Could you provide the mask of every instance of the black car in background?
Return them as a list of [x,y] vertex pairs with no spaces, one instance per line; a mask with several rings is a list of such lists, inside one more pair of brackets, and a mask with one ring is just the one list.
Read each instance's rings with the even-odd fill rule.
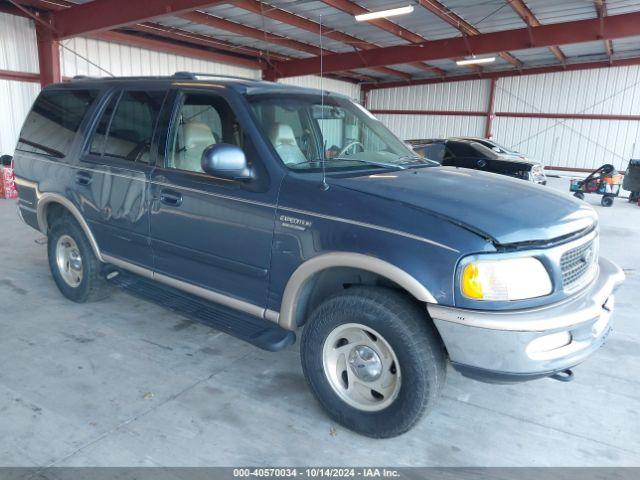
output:
[[538,184],[545,185],[547,181],[543,168],[540,163],[511,156],[502,155],[472,139],[458,138],[451,139],[422,139],[406,140],[417,154],[438,162],[444,166],[452,166],[472,169],[510,176],[533,182]]

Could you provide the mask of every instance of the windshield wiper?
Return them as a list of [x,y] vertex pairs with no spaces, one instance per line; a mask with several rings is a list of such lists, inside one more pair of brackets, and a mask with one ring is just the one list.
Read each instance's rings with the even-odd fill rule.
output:
[[390,168],[400,170],[406,169],[406,167],[398,164],[387,163],[383,162],[377,162],[369,160],[349,158],[347,157],[334,157],[326,160],[330,162],[333,161],[340,161],[357,162],[375,166],[386,168]]

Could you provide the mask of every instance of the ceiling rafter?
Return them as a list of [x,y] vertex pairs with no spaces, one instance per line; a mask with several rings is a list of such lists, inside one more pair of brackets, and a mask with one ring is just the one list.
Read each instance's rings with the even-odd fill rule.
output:
[[[595,6],[597,16],[599,19],[603,19],[608,15],[607,8],[606,0],[595,0],[594,4]],[[613,46],[612,41],[608,39],[603,40],[606,52],[608,56],[610,63],[613,59]]]
[[[385,31],[414,44],[425,42],[425,38],[395,23],[383,18],[384,19],[374,19],[367,22]],[[350,15],[356,15],[370,12],[369,10],[348,0],[321,0],[326,4],[332,7]],[[420,62],[410,62],[411,66],[422,70],[434,72],[443,77],[447,74],[445,71],[439,68]]]
[[[490,54],[501,51],[509,51],[590,42],[605,39],[623,38],[637,36],[640,22],[640,12],[610,15],[601,19],[596,18],[570,21],[517,29],[503,30],[465,37],[454,37],[424,42],[418,45],[402,45],[361,51],[357,53],[346,53],[327,55],[322,59],[325,72],[375,66],[408,63],[415,61],[428,61],[453,58],[465,55],[470,49],[479,55]],[[319,69],[319,58],[307,58],[277,64],[278,75],[287,76],[317,73]]]
[[229,0],[165,0],[143,1],[130,1],[124,6],[122,0],[94,0],[87,3],[76,5],[58,12],[53,17],[53,26],[57,32],[58,37],[62,39],[105,30],[110,30],[128,25],[142,22],[159,17],[177,14],[199,8],[204,8],[227,3]]
[[[450,25],[458,30],[464,35],[472,36],[481,34],[481,31],[437,0],[418,0],[418,3],[423,7]],[[517,68],[522,67],[522,62],[508,52],[500,52],[499,56],[512,65]]]
[[[153,22],[143,22],[126,25],[126,29],[154,36],[148,40],[157,41],[161,38],[166,38],[191,45],[212,48],[226,52],[251,56],[260,61],[283,61],[292,60],[293,58],[280,54],[268,53],[263,50],[231,43],[212,37],[176,28],[166,26]],[[65,0],[16,0],[22,5],[42,10],[47,10],[58,12],[78,6],[78,4]],[[144,38],[114,30],[114,35],[110,36],[106,34],[101,36],[97,33],[87,35],[97,39],[123,40],[123,38],[136,39],[141,38],[142,45],[146,45]],[[377,78],[356,72],[340,72],[335,78],[343,77],[349,81],[356,80],[370,82],[377,82]],[[244,57],[239,57],[241,65],[245,63]],[[216,3],[231,3],[231,0]],[[154,43],[150,43],[151,46],[158,46]],[[224,59],[233,57],[220,57]],[[200,54],[199,58],[204,58]]]
[[[538,27],[542,25],[537,18],[523,0],[510,0],[509,3],[514,10],[518,14],[528,27]],[[566,64],[566,56],[558,46],[550,46],[549,49],[562,64]]]
[[[320,27],[319,23],[301,16],[262,2],[258,0],[233,0],[233,4],[238,7],[251,12],[280,22],[304,30],[314,33],[319,33]],[[360,49],[367,50],[380,47],[372,43],[339,31],[323,26],[322,32],[324,36],[331,39],[351,46],[355,49]],[[422,70],[431,72],[444,77],[447,73],[441,69],[427,65],[423,63],[416,62],[411,65]],[[385,70],[378,70],[384,73],[391,75],[396,75],[398,71],[388,68]]]
[[[192,22],[209,26],[216,29],[223,30],[294,50],[304,52],[318,57],[322,54],[333,54],[333,51],[324,49],[322,51],[318,46],[309,44],[245,25],[198,11],[186,12],[176,16]],[[413,76],[405,72],[394,70],[384,66],[379,66],[376,69],[388,75],[392,75],[409,80]]]
[[128,26],[127,29],[162,37],[170,38],[174,40],[190,43],[234,53],[247,55],[262,59],[268,60],[281,61],[290,60],[291,58],[284,55],[273,53],[268,53],[263,50],[251,47],[234,44],[217,39],[213,37],[173,27],[170,27],[156,23],[149,22]]

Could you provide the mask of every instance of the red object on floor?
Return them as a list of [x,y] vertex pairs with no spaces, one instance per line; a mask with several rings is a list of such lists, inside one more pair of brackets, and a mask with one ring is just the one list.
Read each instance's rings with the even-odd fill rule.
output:
[[17,192],[15,184],[15,180],[13,166],[12,162],[11,166],[0,166],[0,198],[12,199],[17,198]]

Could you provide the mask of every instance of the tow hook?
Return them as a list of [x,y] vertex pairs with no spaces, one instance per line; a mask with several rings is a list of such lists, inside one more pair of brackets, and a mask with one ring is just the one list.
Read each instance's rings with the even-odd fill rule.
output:
[[574,380],[574,374],[572,370],[571,369],[567,369],[558,372],[550,376],[549,378],[559,381],[564,382],[570,382]]

